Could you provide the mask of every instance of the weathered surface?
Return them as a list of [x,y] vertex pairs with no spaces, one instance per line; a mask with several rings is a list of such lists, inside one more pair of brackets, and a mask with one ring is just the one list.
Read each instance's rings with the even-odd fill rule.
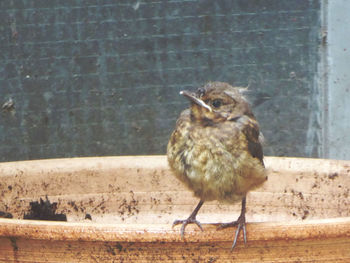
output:
[[[4,163],[0,164],[0,194],[3,201],[0,206],[0,210],[12,213],[16,219],[0,219],[0,261],[11,262],[38,262],[44,258],[46,262],[87,262],[136,261],[179,261],[218,262],[234,259],[238,262],[293,262],[297,261],[346,262],[350,261],[350,192],[350,162],[318,159],[306,159],[266,157],[265,162],[269,172],[269,179],[264,186],[249,194],[247,199],[248,243],[245,247],[241,239],[234,251],[230,252],[234,229],[216,230],[214,223],[233,220],[239,215],[240,205],[221,205],[213,201],[204,205],[198,216],[204,227],[203,233],[195,226],[189,225],[186,231],[185,241],[181,240],[178,226],[172,229],[171,225],[174,219],[186,218],[198,201],[192,195],[171,173],[167,165],[165,156],[119,157],[65,159]],[[57,212],[66,215],[68,222],[56,222],[25,220],[20,220],[30,207],[30,202],[47,197],[52,203],[57,201]],[[88,213],[92,219],[85,219]]]

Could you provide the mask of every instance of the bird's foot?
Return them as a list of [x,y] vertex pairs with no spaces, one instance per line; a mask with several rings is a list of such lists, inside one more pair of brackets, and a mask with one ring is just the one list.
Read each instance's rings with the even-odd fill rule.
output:
[[196,217],[191,217],[191,216],[185,220],[175,220],[173,224],[173,228],[176,225],[182,224],[181,231],[181,238],[184,239],[184,235],[186,226],[189,224],[196,224],[203,232],[203,229],[200,222],[197,219],[196,221]]
[[241,214],[237,220],[232,222],[227,223],[223,223],[216,229],[222,229],[230,227],[237,227],[235,234],[235,237],[232,245],[231,250],[233,250],[235,246],[239,235],[242,229],[243,231],[244,242],[246,245],[247,240],[246,235],[246,225],[245,214]]

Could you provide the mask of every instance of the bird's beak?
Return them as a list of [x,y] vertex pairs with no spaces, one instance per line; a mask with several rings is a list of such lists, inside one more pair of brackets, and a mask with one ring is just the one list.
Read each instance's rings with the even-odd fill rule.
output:
[[180,91],[180,95],[182,95],[188,98],[191,102],[195,103],[200,106],[205,108],[211,112],[212,112],[212,110],[210,106],[205,103],[205,102],[198,98],[192,93],[188,91],[184,90],[185,91]]

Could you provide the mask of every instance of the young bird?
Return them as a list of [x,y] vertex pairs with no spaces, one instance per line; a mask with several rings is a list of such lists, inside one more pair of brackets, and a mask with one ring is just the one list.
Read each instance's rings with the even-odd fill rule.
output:
[[235,247],[239,233],[243,230],[244,239],[246,243],[245,213],[246,209],[246,196],[247,192],[263,184],[267,179],[263,161],[263,151],[259,139],[260,135],[258,123],[255,118],[248,103],[237,88],[233,87],[226,83],[218,82],[212,82],[200,88],[195,92],[183,91],[179,93],[189,99],[192,107],[183,111],[177,121],[176,127],[171,136],[167,148],[168,162],[174,173],[200,200],[197,206],[189,217],[184,220],[176,220],[173,225],[182,224],[181,235],[183,239],[186,226],[191,223],[195,224],[202,230],[200,222],[196,220],[196,215],[205,201],[217,200],[228,203],[242,201],[241,213],[237,220],[229,223],[221,224],[220,228],[237,226],[232,249]]

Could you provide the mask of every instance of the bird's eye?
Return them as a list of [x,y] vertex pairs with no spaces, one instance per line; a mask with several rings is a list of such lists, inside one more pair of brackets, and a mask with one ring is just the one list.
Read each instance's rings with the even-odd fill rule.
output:
[[220,99],[216,99],[212,101],[212,105],[214,108],[218,108],[222,105],[222,101]]

